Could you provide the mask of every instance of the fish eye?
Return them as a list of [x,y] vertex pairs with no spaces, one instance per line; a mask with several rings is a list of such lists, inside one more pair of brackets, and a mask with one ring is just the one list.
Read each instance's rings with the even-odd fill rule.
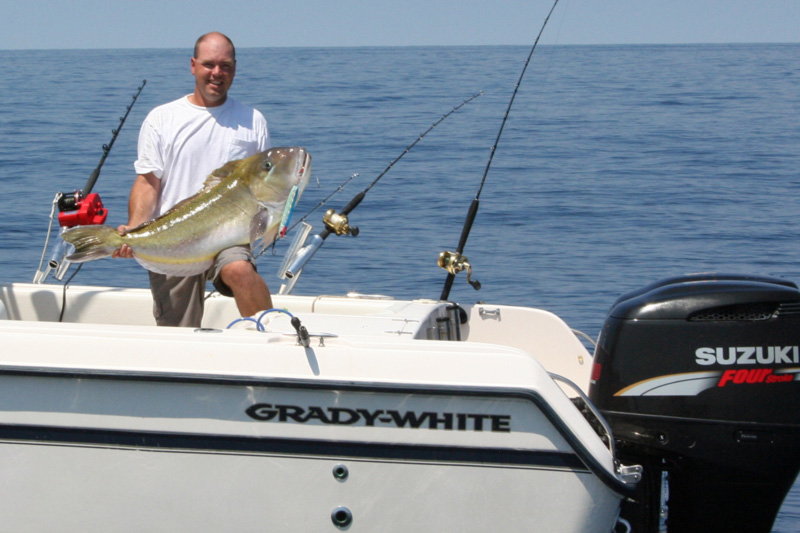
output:
[[272,163],[269,161],[265,161],[262,166],[264,170],[270,170],[272,167]]

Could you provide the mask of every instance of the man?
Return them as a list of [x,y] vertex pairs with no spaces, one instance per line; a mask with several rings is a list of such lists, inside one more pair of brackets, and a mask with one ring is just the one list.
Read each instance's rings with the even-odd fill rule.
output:
[[[134,164],[137,175],[130,194],[128,223],[117,228],[120,234],[163,214],[176,204],[200,190],[208,174],[231,160],[250,156],[270,148],[270,143],[266,120],[260,112],[239,103],[227,95],[236,71],[235,48],[230,39],[221,33],[213,32],[200,37],[196,43],[191,63],[191,71],[196,81],[192,94],[154,109],[150,112],[141,127],[138,146],[138,158]],[[201,323],[206,280],[211,280],[220,293],[234,297],[241,316],[251,316],[259,311],[273,307],[269,289],[255,269],[255,261],[249,246],[238,246],[221,251],[207,273],[189,277],[175,277],[149,272],[151,290],[154,300],[154,315],[158,325],[199,327]],[[129,258],[134,256],[129,246],[124,245],[112,256]]]

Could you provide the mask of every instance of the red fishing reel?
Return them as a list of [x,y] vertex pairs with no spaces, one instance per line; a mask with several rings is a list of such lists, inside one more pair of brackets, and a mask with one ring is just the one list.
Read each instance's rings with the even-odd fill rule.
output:
[[91,193],[84,197],[80,191],[76,191],[70,195],[62,195],[58,202],[59,213],[58,218],[60,226],[67,228],[84,225],[94,225],[103,224],[107,218],[108,212],[97,193]]

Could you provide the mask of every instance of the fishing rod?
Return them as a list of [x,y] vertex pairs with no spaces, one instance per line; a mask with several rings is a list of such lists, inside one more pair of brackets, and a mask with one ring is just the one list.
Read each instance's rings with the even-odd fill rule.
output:
[[[145,86],[147,81],[143,80],[136,93],[133,95],[131,103],[126,108],[126,112],[120,119],[118,127],[112,130],[112,136],[110,142],[102,145],[103,154],[97,166],[89,177],[86,184],[83,189],[69,196],[63,195],[59,203],[59,209],[61,212],[70,211],[77,209],[82,200],[89,196],[99,177],[101,169],[123,126],[132,108]],[[61,215],[59,219],[61,222]],[[74,225],[81,225],[79,223]]]
[[510,111],[528,66],[542,34],[559,0],[555,0],[542,25],[523,67],[502,120],[495,142],[491,149],[490,154],[478,191],[469,208],[461,234],[456,252],[445,251],[440,254],[438,261],[438,266],[449,271],[439,300],[444,301],[448,300],[451,288],[456,274],[463,270],[467,269],[467,281],[475,290],[479,290],[481,286],[479,281],[471,279],[472,269],[467,258],[462,255],[479,207],[479,199],[490,169],[494,155],[505,126]]
[[58,221],[63,230],[79,225],[104,224],[108,214],[98,194],[91,192],[99,177],[101,169],[132,108],[142,91],[147,81],[144,79],[133,96],[130,104],[126,106],[126,112],[120,119],[119,125],[112,132],[111,142],[102,146],[103,153],[97,166],[90,175],[83,189],[67,194],[58,192],[54,200],[50,218],[50,225],[39,266],[34,277],[34,283],[43,283],[51,270],[55,271],[54,278],[60,281],[70,264],[65,258],[67,254],[67,245],[62,239],[57,243],[46,268],[42,269],[50,237],[56,206],[58,210]]
[[133,106],[141,93],[147,82],[146,79],[142,79],[142,84],[138,87],[137,92],[133,95],[131,103],[126,108],[126,112],[120,119],[119,125],[116,129],[112,129],[112,137],[109,143],[102,146],[103,154],[98,165],[92,173],[89,178],[86,185],[82,191],[82,195],[85,197],[90,193],[96,182],[100,174],[100,170],[106,159]]
[[[337,214],[334,209],[329,209],[323,217],[324,229],[318,234],[313,237],[310,243],[300,248],[300,244],[293,245],[284,262],[279,273],[281,279],[295,280],[304,266],[313,256],[330,234],[358,236],[359,231],[358,227],[350,226],[348,217],[349,213],[359,205],[369,191],[388,173],[391,168],[431,131],[443,121],[466,104],[482,95],[482,90],[458,104],[436,121],[413,142],[399,155],[364,189],[355,195],[345,207]],[[304,234],[298,234],[298,239],[306,239],[308,232]]]

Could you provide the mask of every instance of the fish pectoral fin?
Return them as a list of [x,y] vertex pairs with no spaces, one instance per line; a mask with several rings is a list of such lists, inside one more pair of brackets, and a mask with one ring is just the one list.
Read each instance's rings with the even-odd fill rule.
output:
[[251,221],[249,231],[251,250],[256,257],[270,244],[275,235],[276,224],[276,220],[271,211],[271,210],[260,209]]

